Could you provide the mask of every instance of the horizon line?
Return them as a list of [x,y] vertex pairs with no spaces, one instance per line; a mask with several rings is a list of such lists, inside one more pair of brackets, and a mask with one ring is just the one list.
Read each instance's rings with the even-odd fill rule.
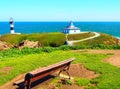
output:
[[[58,21],[60,20],[56,21],[31,21],[33,20],[29,21],[20,21],[16,20],[16,21],[14,19],[14,22],[70,22],[70,21],[77,22],[120,22],[120,21],[76,21],[72,20],[68,21]],[[9,20],[7,21],[0,21],[1,22],[9,22]]]

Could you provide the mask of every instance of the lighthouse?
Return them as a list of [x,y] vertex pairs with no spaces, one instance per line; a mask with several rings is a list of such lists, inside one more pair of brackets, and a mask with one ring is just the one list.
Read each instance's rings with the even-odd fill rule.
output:
[[10,18],[10,34],[15,34],[14,29],[14,22],[12,18]]
[[15,33],[14,28],[14,23],[13,18],[10,18],[10,22],[9,20],[10,26],[10,34],[22,34],[20,33]]

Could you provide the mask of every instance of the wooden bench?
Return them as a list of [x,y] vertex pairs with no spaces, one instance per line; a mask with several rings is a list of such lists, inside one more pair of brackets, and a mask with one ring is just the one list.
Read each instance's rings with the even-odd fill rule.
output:
[[70,58],[70,59],[62,61],[52,65],[50,65],[46,67],[41,68],[34,71],[30,72],[26,74],[24,80],[18,81],[14,83],[14,85],[21,86],[21,83],[23,83],[23,88],[21,89],[31,89],[31,84],[36,81],[45,77],[57,71],[59,71],[58,75],[61,75],[59,74],[63,71],[65,71],[68,75],[70,79],[70,75],[68,71],[70,67],[71,62],[75,59],[74,58]]

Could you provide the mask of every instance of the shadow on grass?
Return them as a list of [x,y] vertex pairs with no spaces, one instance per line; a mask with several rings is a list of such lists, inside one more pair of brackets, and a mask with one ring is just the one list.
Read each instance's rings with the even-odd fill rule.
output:
[[[46,81],[50,79],[56,78],[55,77],[54,75],[49,75],[45,77],[36,81],[31,84],[31,88],[33,88]],[[17,86],[19,87],[17,88],[15,89],[24,89],[24,82],[20,82]],[[25,89],[26,89],[26,88],[25,87]]]

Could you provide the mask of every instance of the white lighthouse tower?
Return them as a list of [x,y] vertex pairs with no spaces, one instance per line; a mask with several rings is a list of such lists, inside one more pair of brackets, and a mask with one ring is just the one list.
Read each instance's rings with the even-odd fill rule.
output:
[[9,22],[10,24],[10,34],[22,34],[20,33],[15,33],[14,28],[14,22],[12,18],[11,17]]
[[12,18],[10,18],[10,34],[15,34],[14,29],[14,22]]

